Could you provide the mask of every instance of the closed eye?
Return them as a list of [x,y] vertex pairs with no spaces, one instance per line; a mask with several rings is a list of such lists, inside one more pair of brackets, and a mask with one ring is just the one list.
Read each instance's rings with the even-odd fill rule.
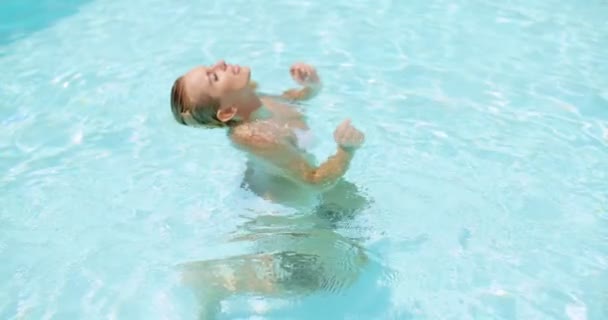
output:
[[218,75],[216,74],[218,73],[213,72],[208,74],[209,82],[217,82],[219,79]]

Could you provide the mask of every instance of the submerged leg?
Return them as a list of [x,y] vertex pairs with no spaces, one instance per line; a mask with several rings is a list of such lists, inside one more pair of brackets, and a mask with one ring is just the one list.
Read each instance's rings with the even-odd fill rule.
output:
[[232,295],[237,294],[271,294],[277,291],[276,282],[273,278],[272,267],[272,257],[266,254],[238,256],[226,259],[189,262],[180,265],[182,283],[193,290],[200,305],[199,319],[214,319],[221,310],[221,302]]
[[[224,259],[190,262],[181,265],[182,282],[193,289],[201,305],[201,314],[210,319],[220,311],[221,301],[234,295],[247,294],[281,297],[306,295],[320,291],[337,292],[351,285],[358,277],[360,272],[368,261],[366,253],[360,245],[328,229],[300,230],[293,230],[291,226],[280,223],[269,233],[271,226],[261,227],[264,231],[253,239],[262,253],[236,256]],[[249,227],[249,232],[254,231]]]

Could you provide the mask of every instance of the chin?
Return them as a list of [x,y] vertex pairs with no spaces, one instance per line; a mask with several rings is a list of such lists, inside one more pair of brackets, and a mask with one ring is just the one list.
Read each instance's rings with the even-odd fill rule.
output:
[[240,75],[242,78],[242,83],[243,83],[242,87],[249,87],[251,83],[251,74],[249,70],[246,70],[246,72],[244,72]]
[[247,67],[243,67],[243,72],[245,77],[246,76],[247,78],[247,82],[249,82],[251,78],[251,72],[250,68]]

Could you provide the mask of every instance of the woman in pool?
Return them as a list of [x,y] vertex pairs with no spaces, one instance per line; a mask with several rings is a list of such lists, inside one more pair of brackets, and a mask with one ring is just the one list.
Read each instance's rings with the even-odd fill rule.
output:
[[[281,96],[262,95],[255,91],[255,85],[251,80],[251,71],[248,67],[228,64],[222,60],[211,66],[197,66],[175,80],[171,92],[171,108],[175,120],[181,124],[193,127],[216,128],[225,128],[233,145],[247,153],[249,158],[245,181],[249,188],[265,198],[284,203],[302,203],[305,194],[311,195],[320,192],[327,195],[345,173],[356,151],[364,142],[364,135],[347,120],[338,125],[334,132],[334,139],[337,145],[335,154],[318,166],[314,166],[312,157],[305,149],[311,137],[303,114],[292,106],[288,105],[288,101],[311,99],[318,93],[321,87],[321,83],[314,67],[303,63],[294,63],[290,69],[291,76],[302,88],[287,90]],[[341,180],[341,189],[354,187]]]
[[267,225],[263,221],[270,220],[269,225],[261,230],[251,230],[239,238],[243,241],[252,240],[258,250],[254,253],[214,260],[188,262],[181,265],[183,282],[195,289],[201,301],[201,318],[212,318],[218,310],[221,300],[235,293],[282,294],[293,292],[303,293],[345,286],[354,281],[367,260],[365,250],[354,241],[346,238],[333,230],[333,223],[352,216],[368,204],[367,199],[358,193],[356,186],[342,178],[357,149],[364,142],[364,135],[346,120],[335,129],[336,153],[318,166],[313,165],[314,159],[306,150],[311,137],[303,115],[289,101],[310,99],[320,91],[321,83],[314,67],[298,62],[290,68],[291,76],[302,88],[288,90],[278,97],[256,93],[249,68],[219,61],[211,67],[200,66],[192,69],[175,80],[171,92],[171,109],[176,121],[189,127],[225,128],[230,139],[237,148],[246,152],[249,158],[244,180],[249,189],[267,199],[299,208],[306,212],[311,201],[321,200],[315,207],[314,214],[295,217],[258,217],[253,225]]

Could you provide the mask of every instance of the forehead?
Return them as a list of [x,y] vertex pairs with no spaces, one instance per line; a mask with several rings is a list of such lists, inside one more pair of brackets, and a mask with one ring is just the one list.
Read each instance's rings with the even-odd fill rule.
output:
[[208,69],[208,67],[204,66],[198,66],[189,70],[185,75],[185,77],[195,77],[203,75],[205,75]]
[[184,76],[184,81],[189,84],[190,83],[195,83],[200,82],[205,79],[207,78],[207,73],[209,68],[204,66],[198,66],[188,71]]

